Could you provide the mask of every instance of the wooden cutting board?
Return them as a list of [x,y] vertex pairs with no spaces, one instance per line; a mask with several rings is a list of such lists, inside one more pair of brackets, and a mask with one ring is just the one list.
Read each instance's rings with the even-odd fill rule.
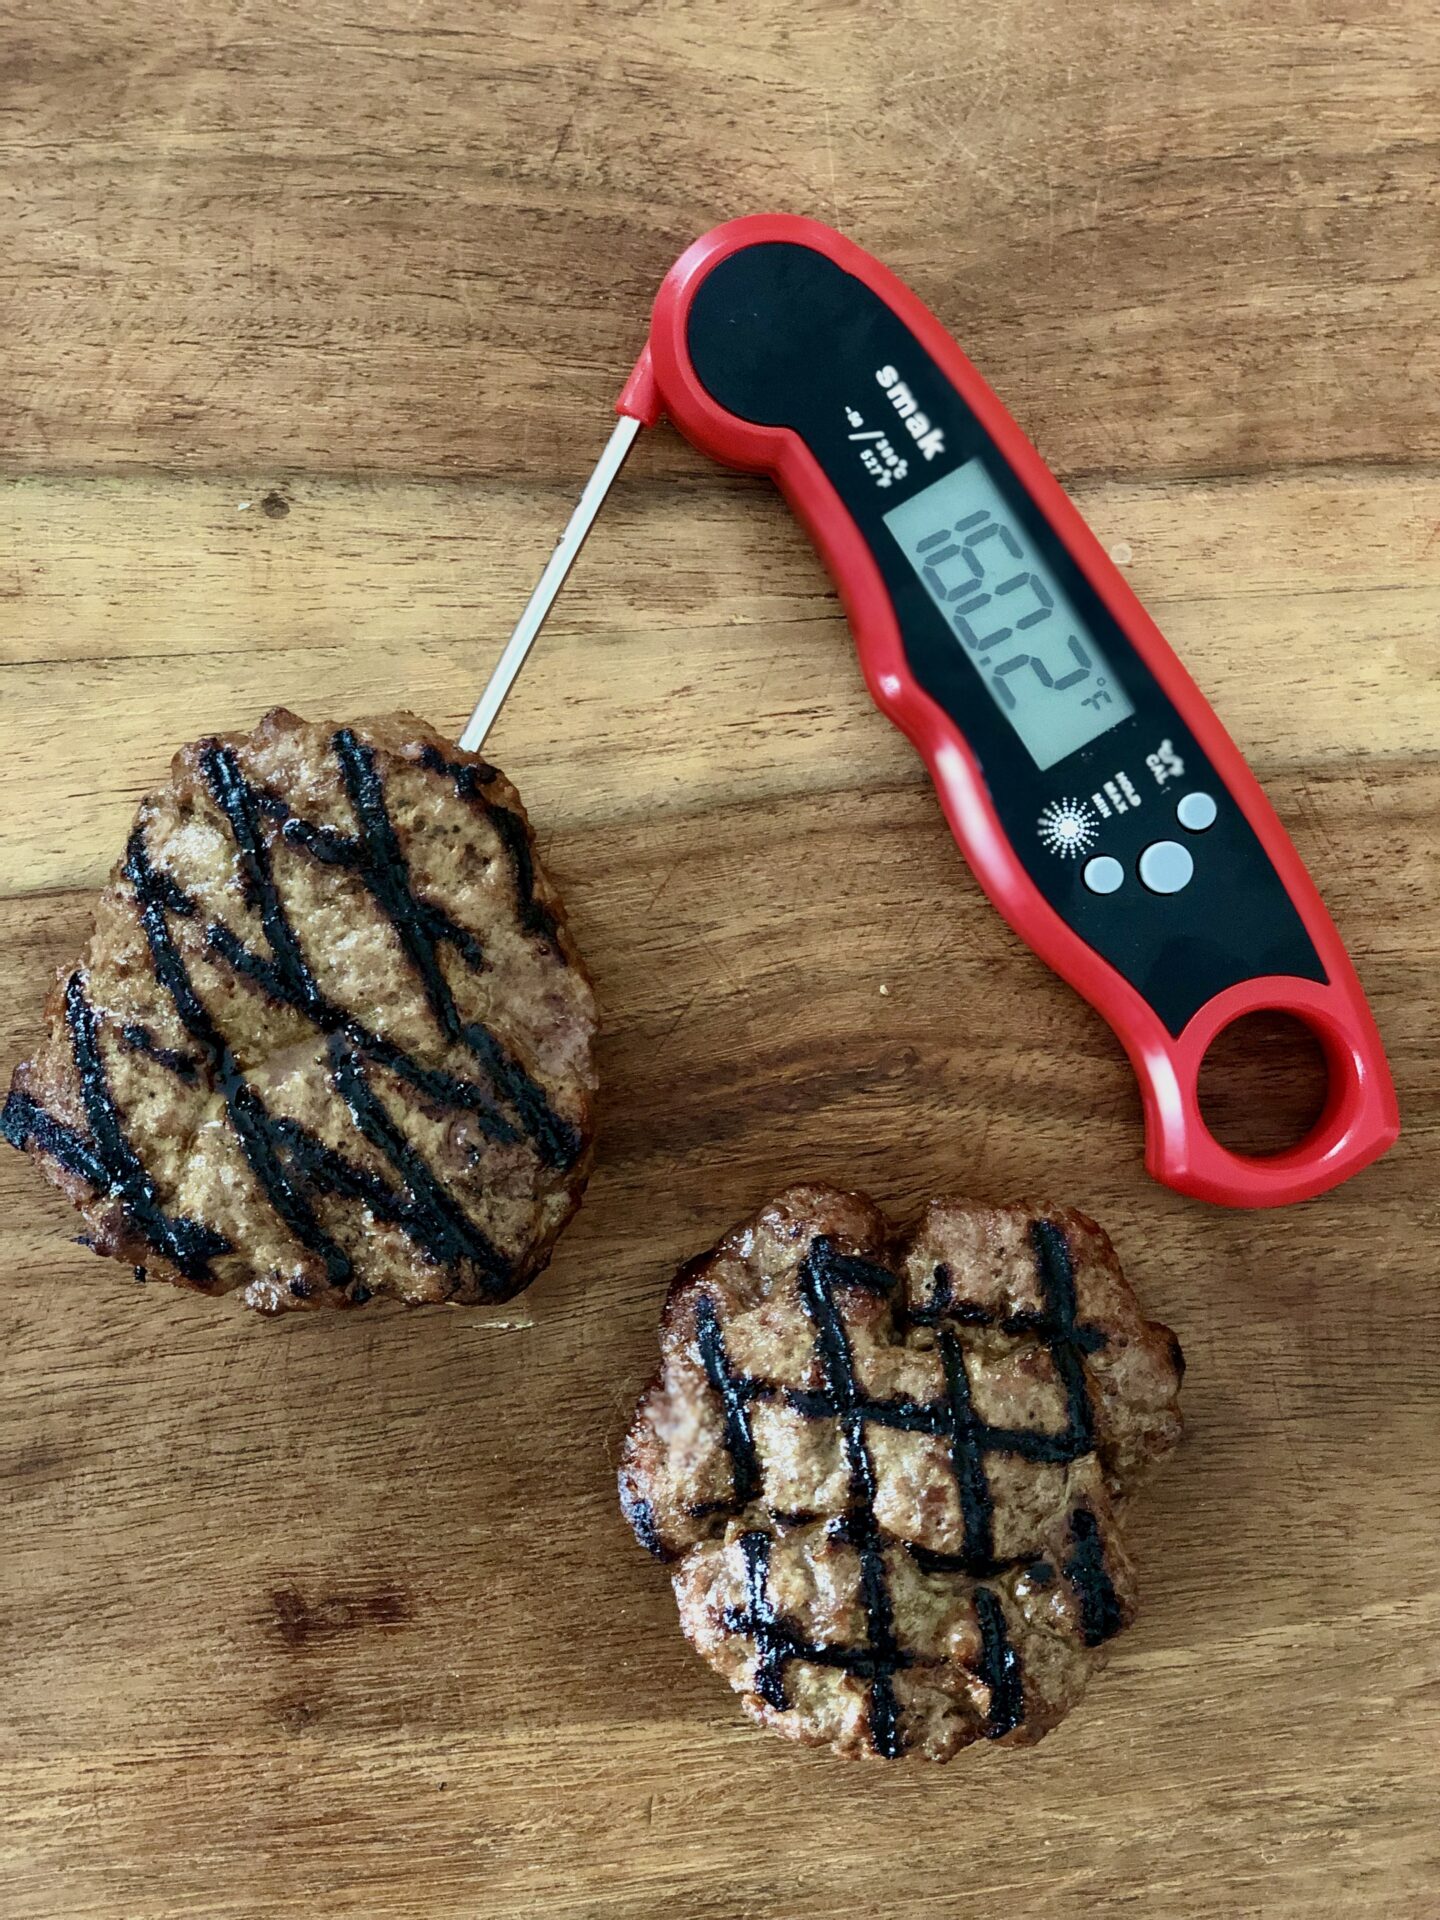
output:
[[[776,205],[821,215],[881,254],[944,317],[1035,436],[1250,756],[1350,942],[1393,1059],[1408,1131],[1386,1161],[1318,1204],[1248,1217],[1181,1201],[1142,1175],[1136,1094],[1114,1039],[1000,924],[960,862],[916,759],[867,702],[832,589],[768,487],[710,469],[665,429],[645,437],[492,744],[536,818],[605,1006],[603,1146],[588,1202],[544,1280],[502,1311],[259,1320],[103,1265],[71,1241],[79,1223],[17,1155],[0,1155],[0,1914],[55,1920],[456,1920],[518,1915],[806,1920],[852,1915],[1433,1916],[1440,1908],[1440,1452],[1435,1169],[1440,690],[1440,22],[1428,0],[1245,0],[1225,8],[1003,0],[981,11],[798,4],[253,5],[53,2],[9,12],[0,82],[0,796],[0,1065],[21,1058],[140,796],[187,737],[250,723],[273,702],[336,720],[401,705],[459,727],[605,436],[655,285],[682,244],[723,216]],[[943,1770],[849,1766],[761,1736],[680,1640],[666,1581],[621,1528],[612,1467],[670,1271],[782,1181],[810,1173],[865,1187],[901,1210],[938,1191],[1054,1195],[1103,1219],[1146,1303],[1184,1338],[1189,1439],[1134,1513],[1145,1609],[1081,1711],[1035,1753],[975,1752]],[[1298,1065],[1220,1087],[1235,1125],[1294,1107]]]

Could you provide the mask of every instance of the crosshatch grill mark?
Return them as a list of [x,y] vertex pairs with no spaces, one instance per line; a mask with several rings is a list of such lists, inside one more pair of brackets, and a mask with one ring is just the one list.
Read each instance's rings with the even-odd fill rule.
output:
[[[949,1272],[939,1267],[930,1303],[910,1314],[910,1323],[937,1327],[945,1395],[929,1402],[871,1397],[859,1382],[836,1287],[889,1295],[897,1277],[881,1264],[839,1252],[825,1235],[814,1239],[796,1275],[801,1302],[815,1329],[814,1351],[824,1385],[817,1390],[789,1388],[736,1370],[729,1357],[715,1303],[703,1292],[696,1301],[696,1342],[709,1384],[720,1400],[732,1477],[732,1497],[705,1510],[741,1513],[758,1499],[764,1477],[748,1416],[751,1402],[783,1392],[789,1407],[811,1419],[837,1421],[849,1470],[849,1505],[830,1530],[857,1550],[866,1634],[863,1646],[826,1645],[807,1640],[779,1610],[768,1591],[772,1536],[758,1528],[743,1531],[738,1542],[745,1566],[745,1602],[726,1611],[725,1626],[755,1641],[754,1692],[777,1711],[787,1709],[786,1669],[793,1661],[840,1669],[867,1682],[869,1730],[877,1753],[895,1759],[904,1751],[904,1732],[894,1683],[896,1674],[917,1662],[898,1640],[884,1559],[888,1537],[875,1516],[876,1474],[865,1439],[867,1423],[945,1438],[959,1493],[964,1530],[962,1552],[946,1556],[903,1542],[924,1572],[980,1579],[1003,1570],[993,1551],[993,1506],[985,1464],[988,1454],[1003,1453],[1066,1465],[1094,1449],[1094,1423],[1082,1358],[1105,1344],[1102,1331],[1079,1322],[1073,1265],[1065,1235],[1052,1221],[1039,1219],[1029,1229],[1043,1304],[1041,1311],[1002,1317],[952,1299]],[[1058,1434],[999,1428],[980,1420],[972,1408],[962,1348],[945,1317],[1035,1337],[1046,1347],[1066,1395],[1067,1423]],[[1025,1717],[1024,1678],[1018,1653],[1009,1641],[1002,1601],[992,1587],[976,1584],[974,1600],[981,1637],[980,1675],[990,1695],[985,1737],[998,1740]],[[1107,1571],[1098,1521],[1088,1508],[1078,1506],[1069,1519],[1072,1552],[1060,1570],[1079,1597],[1084,1643],[1095,1647],[1122,1625],[1120,1604]]]
[[[191,1046],[186,1052],[161,1048],[141,1025],[123,1028],[121,1044],[145,1053],[188,1085],[212,1085],[223,1097],[229,1122],[272,1210],[297,1242],[322,1260],[328,1280],[359,1304],[370,1297],[347,1250],[319,1225],[312,1202],[323,1193],[358,1199],[407,1236],[426,1260],[455,1271],[462,1260],[474,1264],[486,1293],[503,1294],[512,1278],[508,1261],[447,1197],[443,1184],[390,1120],[364,1073],[367,1062],[392,1072],[433,1105],[466,1112],[487,1138],[506,1144],[527,1136],[541,1161],[563,1170],[573,1165],[584,1145],[576,1128],[552,1110],[545,1092],[488,1027],[462,1019],[437,954],[447,944],[473,972],[486,964],[478,940],[438,906],[418,896],[387,806],[374,752],[347,727],[330,742],[358,830],[352,836],[302,819],[280,796],[247,781],[231,748],[214,741],[201,751],[201,775],[234,841],[246,902],[258,914],[267,952],[258,953],[220,921],[205,929],[208,953],[272,998],[297,1010],[325,1035],[332,1082],[355,1127],[398,1177],[398,1187],[340,1154],[295,1120],[273,1115],[234,1057],[229,1041],[201,996],[172,931],[171,918],[194,919],[199,903],[151,860],[141,825],[132,832],[124,865],[156,973]],[[261,820],[276,821],[285,841],[319,862],[353,871],[389,921],[419,981],[439,1032],[475,1057],[485,1081],[427,1066],[329,999],[311,971],[277,885]],[[78,969],[68,980],[64,1006],[89,1134],[58,1120],[23,1090],[10,1094],[0,1115],[0,1131],[18,1149],[33,1144],[98,1192],[114,1195],[132,1226],[193,1283],[208,1282],[213,1258],[232,1250],[225,1236],[196,1220],[171,1216],[129,1139],[98,1046],[100,1023]],[[480,794],[488,768],[458,768],[427,748],[417,764],[453,779],[459,792],[485,806],[513,870],[521,924],[553,944],[555,921],[534,898],[534,872],[515,816]]]

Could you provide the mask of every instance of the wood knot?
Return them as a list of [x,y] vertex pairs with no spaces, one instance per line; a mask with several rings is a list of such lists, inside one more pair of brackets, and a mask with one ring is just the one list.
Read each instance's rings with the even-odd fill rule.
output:
[[309,1600],[295,1584],[273,1589],[267,1597],[265,1623],[287,1646],[296,1649],[369,1627],[384,1628],[400,1626],[414,1619],[409,1597],[392,1585],[383,1585],[369,1591],[328,1593]]

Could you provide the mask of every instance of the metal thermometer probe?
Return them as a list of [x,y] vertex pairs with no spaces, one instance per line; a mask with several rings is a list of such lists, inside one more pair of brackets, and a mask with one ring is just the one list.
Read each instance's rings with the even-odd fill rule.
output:
[[564,582],[589,533],[609,489],[620,470],[643,423],[641,419],[623,414],[616,423],[608,442],[500,658],[458,744],[466,751],[478,751],[489,733]]

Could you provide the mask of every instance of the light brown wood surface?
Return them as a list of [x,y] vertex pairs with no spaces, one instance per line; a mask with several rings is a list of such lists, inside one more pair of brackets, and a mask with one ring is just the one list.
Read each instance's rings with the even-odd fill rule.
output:
[[[1429,0],[852,4],[239,4],[0,0],[0,1066],[21,1057],[139,798],[180,742],[284,702],[317,719],[403,706],[459,727],[598,450],[659,278],[684,242],[723,216],[777,205],[830,218],[882,254],[955,331],[1026,424],[1200,680],[1264,781],[1352,947],[1392,1057],[1407,1130],[1388,1159],[1322,1202],[1261,1216],[1207,1210],[1145,1179],[1133,1082],[1110,1032],[1002,927],[960,862],[917,759],[868,703],[831,589],[801,533],[766,485],[712,469],[667,429],[645,436],[492,743],[536,818],[605,1006],[603,1144],[589,1199],[542,1282],[499,1312],[254,1320],[237,1307],[145,1286],[72,1244],[77,1221],[16,1154],[0,1156],[0,1905],[5,1920],[461,1920],[518,1915],[805,1920],[851,1915],[1429,1918],[1440,1911],[1440,1413],[1435,1179],[1440,662],[1440,19]],[[1147,1304],[1186,1344],[1188,1442],[1134,1513],[1144,1610],[1080,1712],[1035,1753],[973,1752],[947,1769],[852,1767],[760,1735],[680,1641],[667,1582],[621,1528],[612,1465],[670,1271],[779,1183],[818,1172],[904,1208],[937,1191],[1053,1194],[1099,1215]],[[1289,1069],[1230,1089],[1231,1109],[1298,1097]]]

